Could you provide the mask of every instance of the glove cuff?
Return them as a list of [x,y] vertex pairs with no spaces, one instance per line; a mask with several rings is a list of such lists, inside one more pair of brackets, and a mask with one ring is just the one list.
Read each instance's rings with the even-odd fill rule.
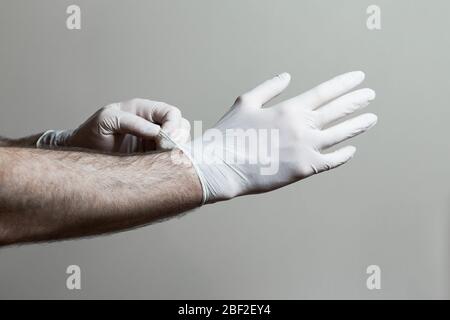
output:
[[36,145],[37,148],[55,148],[62,147],[66,146],[66,142],[71,135],[73,131],[74,130],[48,130],[37,140]]
[[164,145],[169,146],[173,148],[177,148],[181,150],[189,160],[196,172],[200,182],[202,190],[202,196],[201,205],[204,205],[208,200],[210,198],[207,186],[207,182],[200,169],[198,164],[195,160],[192,155],[191,148],[190,144],[180,145],[171,139],[169,135],[162,130],[161,129],[158,135],[158,139],[164,142]]

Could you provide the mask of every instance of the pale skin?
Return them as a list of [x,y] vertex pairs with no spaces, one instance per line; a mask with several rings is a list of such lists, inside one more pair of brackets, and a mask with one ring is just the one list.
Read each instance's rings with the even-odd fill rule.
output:
[[28,138],[28,145],[23,139],[15,140],[0,139],[0,246],[30,242],[66,239],[100,234],[127,229],[151,223],[197,207],[200,203],[202,195],[200,183],[193,167],[185,161],[173,161],[174,157],[186,157],[181,151],[177,150],[130,156],[117,156],[71,151],[55,151],[16,147],[16,146],[32,146],[33,138]]

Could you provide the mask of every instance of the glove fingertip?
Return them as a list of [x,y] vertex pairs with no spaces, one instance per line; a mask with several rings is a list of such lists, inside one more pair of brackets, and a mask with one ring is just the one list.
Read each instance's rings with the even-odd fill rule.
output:
[[284,72],[280,74],[277,77],[284,81],[289,82],[291,80],[291,76],[288,72]]
[[143,130],[145,134],[151,137],[154,137],[158,135],[161,129],[162,128],[158,125],[152,123],[148,123]]

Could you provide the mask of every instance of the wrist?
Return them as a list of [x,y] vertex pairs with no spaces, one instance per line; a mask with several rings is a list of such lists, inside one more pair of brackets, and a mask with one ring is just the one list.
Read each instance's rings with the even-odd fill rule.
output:
[[226,161],[227,157],[232,160],[236,155],[232,150],[228,150],[220,143],[216,143],[200,137],[186,144],[180,146],[180,148],[190,160],[196,171],[202,186],[203,195],[202,204],[219,202],[232,199],[240,194],[241,186],[247,183],[245,178],[233,164]]
[[200,205],[200,206],[204,204],[203,199],[204,199],[203,184],[199,177],[198,172],[194,164],[187,154],[183,150],[176,146],[168,152],[161,153],[161,155],[168,155],[168,159],[174,167],[173,169],[178,172],[182,172],[180,177],[181,181],[176,182],[181,185],[187,186],[190,193],[192,192],[192,196],[196,205]]
[[175,142],[167,133],[160,129],[157,139],[169,149],[173,149],[170,151],[171,157],[171,161],[175,164],[183,166],[190,169],[195,175],[200,187],[202,196],[201,197],[201,206],[208,202],[208,192],[207,183],[204,177],[197,161],[193,158],[190,146],[194,143],[189,141],[187,144],[181,145]]

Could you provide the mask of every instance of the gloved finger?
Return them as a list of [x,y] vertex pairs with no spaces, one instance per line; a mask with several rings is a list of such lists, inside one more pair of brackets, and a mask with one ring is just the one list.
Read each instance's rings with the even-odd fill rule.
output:
[[138,137],[147,138],[155,138],[158,134],[160,130],[160,126],[145,119],[141,117],[128,112],[117,110],[115,116],[117,125],[114,133],[131,134]]
[[335,151],[327,154],[322,154],[321,157],[322,162],[317,168],[318,173],[332,169],[333,169],[347,162],[355,155],[356,149],[354,146],[346,146]]
[[173,135],[176,130],[180,127],[182,115],[180,110],[176,107],[163,102],[155,101],[144,99],[137,98],[132,100],[128,103],[123,104],[122,111],[124,107],[125,108],[130,108],[126,110],[131,112],[161,126],[169,136]]
[[317,114],[317,126],[322,127],[328,124],[338,120],[354,112],[363,108],[369,104],[369,102],[375,98],[375,91],[366,88],[349,93],[345,95],[334,100],[328,104],[316,110]]
[[283,73],[278,75],[271,79],[266,81],[261,84],[238,98],[237,103],[245,104],[245,107],[260,107],[284,91],[289,84],[291,78],[288,73]]
[[183,118],[181,120],[180,127],[176,132],[173,138],[172,138],[175,142],[179,144],[183,144],[189,141],[190,141],[190,133],[191,127],[190,123],[187,119]]
[[373,114],[367,113],[369,114],[364,114],[336,125],[321,132],[321,138],[319,144],[319,149],[325,149],[362,133],[366,131],[376,124],[377,120],[377,116]]
[[360,84],[365,79],[365,74],[361,71],[355,71],[340,75],[319,85],[312,89],[296,97],[292,98],[285,103],[289,104],[300,105],[308,109],[313,110],[325,103],[349,91]]
[[160,102],[156,104],[156,105],[152,111],[151,117],[153,121],[161,125],[161,128],[168,134],[172,137],[180,127],[181,123],[182,115],[180,110],[176,107],[165,103]]
[[190,131],[191,127],[189,121],[183,118],[182,119],[180,128],[176,130],[175,134],[168,139],[167,139],[163,131],[156,139],[157,145],[157,149],[168,150],[172,149],[176,146],[174,143],[179,145],[187,143],[190,139]]

